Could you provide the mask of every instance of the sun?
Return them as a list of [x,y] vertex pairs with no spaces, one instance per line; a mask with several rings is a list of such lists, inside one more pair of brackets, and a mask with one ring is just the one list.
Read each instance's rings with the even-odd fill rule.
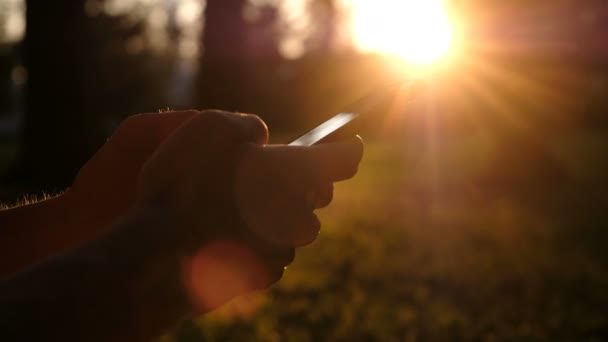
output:
[[403,58],[410,63],[418,65],[430,65],[442,59],[450,53],[454,44],[454,29],[444,0],[352,0],[352,27],[355,43],[361,50],[396,55]]

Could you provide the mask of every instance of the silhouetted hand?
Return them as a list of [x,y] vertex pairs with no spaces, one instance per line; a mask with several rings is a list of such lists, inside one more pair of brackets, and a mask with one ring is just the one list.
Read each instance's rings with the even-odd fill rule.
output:
[[163,113],[150,113],[135,115],[125,119],[107,142],[80,170],[72,186],[66,193],[70,205],[77,207],[74,211],[86,217],[86,228],[74,234],[82,234],[81,239],[86,239],[106,229],[114,221],[123,214],[133,205],[135,198],[136,179],[143,165],[163,142],[169,136],[179,127],[187,121],[200,114],[200,111],[191,110]]
[[201,115],[199,111],[190,111],[141,114],[130,117],[124,121],[112,136],[80,170],[71,188],[62,194],[46,200],[2,212],[2,248],[5,252],[5,257],[0,264],[0,278],[20,270],[29,267],[88,242],[95,240],[106,234],[115,223],[132,209],[135,199],[136,180],[142,166],[163,142],[169,136],[184,123],[195,116]]
[[[351,177],[356,171],[364,149],[359,138],[351,142],[305,147],[267,145],[268,132],[264,123],[256,116],[213,111],[188,111],[165,114],[144,114],[126,120],[111,139],[82,169],[72,188],[65,194],[46,201],[4,212],[4,217],[20,233],[19,227],[36,226],[51,219],[54,223],[7,242],[32,240],[30,250],[37,251],[36,258],[20,260],[21,270],[0,283],[1,320],[7,336],[29,336],[28,340],[38,340],[43,337],[71,336],[72,340],[92,339],[101,340],[147,340],[172,324],[185,314],[206,312],[241,294],[268,287],[281,278],[285,266],[293,260],[295,248],[312,242],[319,232],[320,224],[313,211],[328,204],[332,200],[333,182]],[[32,221],[25,220],[30,216],[37,217]]]
[[196,310],[202,312],[210,310],[241,294],[267,287],[281,278],[285,266],[293,260],[295,248],[312,242],[319,232],[320,224],[313,211],[328,204],[332,199],[333,182],[349,178],[355,174],[364,148],[359,138],[351,142],[305,147],[266,145],[268,134],[265,124],[256,116],[213,111],[204,111],[179,129],[154,153],[143,167],[138,180],[138,201],[142,207],[152,202],[155,207],[165,207],[176,219],[175,232],[183,241],[186,249],[182,267],[185,286]]

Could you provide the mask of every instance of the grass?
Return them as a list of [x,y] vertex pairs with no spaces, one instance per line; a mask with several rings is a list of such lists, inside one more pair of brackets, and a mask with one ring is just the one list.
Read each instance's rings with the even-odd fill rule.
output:
[[541,148],[523,148],[484,134],[474,134],[442,146],[440,155],[430,156],[422,147],[396,148],[392,145],[370,144],[357,178],[338,185],[333,205],[319,212],[324,226],[321,236],[312,246],[302,249],[280,283],[267,293],[239,299],[215,313],[203,317],[196,322],[200,330],[187,323],[167,340],[187,341],[198,334],[210,341],[534,341],[540,340],[599,341],[608,335],[608,259],[604,246],[606,239],[605,191],[600,190],[608,163],[604,160],[608,146],[608,138],[586,132],[571,132],[559,139],[547,139]]

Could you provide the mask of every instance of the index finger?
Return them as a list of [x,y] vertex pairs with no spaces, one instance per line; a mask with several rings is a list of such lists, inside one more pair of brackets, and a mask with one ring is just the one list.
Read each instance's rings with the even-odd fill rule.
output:
[[243,138],[244,141],[257,143],[258,144],[263,145],[268,143],[269,137],[268,127],[262,119],[256,115],[250,114],[229,112],[218,110],[205,110],[200,113],[204,115],[217,115],[223,118],[235,128]]
[[200,114],[200,112],[195,110],[180,111],[159,113],[146,113],[134,115],[127,118],[123,121],[119,127],[113,134],[110,140],[114,140],[119,136],[124,136],[129,137],[130,142],[134,135],[142,141],[146,143],[159,143],[164,140],[180,127],[188,121]]
[[218,110],[185,110],[157,113],[147,113],[135,115],[128,118],[122,123],[118,131],[114,133],[114,136],[126,132],[128,136],[136,135],[142,137],[148,137],[159,143],[163,141],[180,128],[192,120],[198,117],[204,121],[208,121],[211,117],[221,118],[235,129],[235,132],[242,140],[259,144],[267,144],[269,135],[266,123],[257,116],[252,114],[235,113]]

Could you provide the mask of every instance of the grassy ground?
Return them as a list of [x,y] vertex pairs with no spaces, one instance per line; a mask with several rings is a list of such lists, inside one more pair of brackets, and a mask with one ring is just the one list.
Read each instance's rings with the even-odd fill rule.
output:
[[481,133],[470,135],[443,145],[433,153],[416,146],[403,150],[388,145],[370,144],[357,179],[336,186],[335,200],[331,207],[320,212],[324,227],[321,236],[312,246],[302,249],[280,283],[268,293],[237,300],[218,312],[197,320],[202,333],[187,321],[169,340],[187,341],[199,335],[210,341],[535,341],[599,341],[608,334],[608,258],[604,245],[608,240],[605,192],[602,187],[607,165],[608,139],[600,134],[571,131],[545,140],[541,147],[498,140]]

